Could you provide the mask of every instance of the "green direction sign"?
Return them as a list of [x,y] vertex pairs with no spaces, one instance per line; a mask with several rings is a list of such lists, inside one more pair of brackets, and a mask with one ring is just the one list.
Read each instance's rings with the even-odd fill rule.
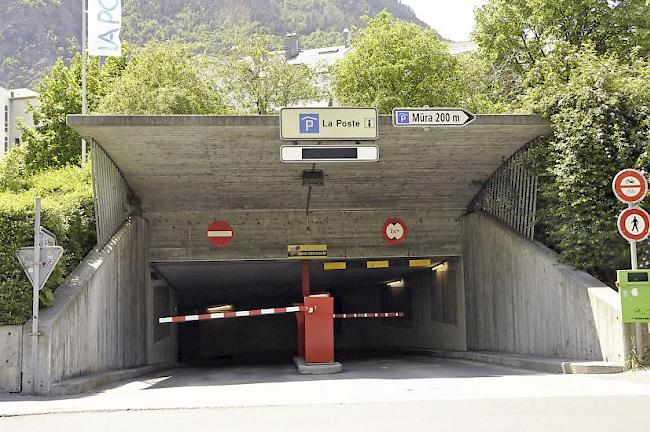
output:
[[650,322],[650,270],[617,270],[617,279],[621,298],[622,308],[623,322],[628,323],[646,323]]

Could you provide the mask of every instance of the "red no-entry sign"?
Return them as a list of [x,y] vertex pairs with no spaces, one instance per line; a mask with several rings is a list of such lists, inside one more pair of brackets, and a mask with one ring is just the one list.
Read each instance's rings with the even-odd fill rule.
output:
[[629,241],[641,241],[646,239],[650,231],[650,215],[643,209],[637,207],[633,207],[624,210],[618,217],[618,230],[623,237]]
[[384,224],[383,229],[383,237],[385,241],[389,243],[394,245],[399,244],[406,240],[407,235],[408,231],[407,226],[404,221],[398,218],[392,218],[387,220]]
[[631,204],[639,202],[644,198],[648,191],[648,183],[644,174],[637,170],[631,169],[626,169],[619,172],[615,177],[612,183],[612,188],[617,198],[621,201],[625,203]]
[[210,243],[217,247],[224,247],[228,245],[232,240],[233,236],[233,230],[230,224],[226,221],[214,221],[208,226],[207,231],[207,238]]

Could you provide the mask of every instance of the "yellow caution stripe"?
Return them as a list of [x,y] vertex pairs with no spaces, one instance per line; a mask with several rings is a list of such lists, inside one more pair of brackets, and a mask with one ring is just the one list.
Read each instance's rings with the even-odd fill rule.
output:
[[347,266],[347,262],[325,262],[324,265],[324,270],[346,270]]
[[431,259],[411,259],[413,260],[409,260],[409,267],[430,267],[432,264]]
[[368,269],[381,268],[389,268],[389,261],[387,260],[382,260],[378,261],[367,261],[367,267]]

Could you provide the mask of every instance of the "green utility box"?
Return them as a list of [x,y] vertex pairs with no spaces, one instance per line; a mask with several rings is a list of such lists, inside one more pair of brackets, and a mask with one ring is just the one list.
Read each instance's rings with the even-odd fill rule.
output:
[[623,322],[628,323],[646,323],[650,322],[650,270],[617,270],[617,282],[621,298]]

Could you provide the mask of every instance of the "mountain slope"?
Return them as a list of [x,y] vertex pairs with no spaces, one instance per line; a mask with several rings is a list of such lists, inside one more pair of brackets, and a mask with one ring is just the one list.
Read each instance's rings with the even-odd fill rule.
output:
[[[340,42],[340,33],[344,28],[362,24],[362,15],[375,15],[385,8],[401,19],[424,25],[408,6],[403,5],[397,0],[210,0],[123,0],[124,27],[123,40],[133,45],[140,45],[148,41],[174,39],[184,42],[194,42],[202,44],[207,51],[217,52],[223,49],[223,34],[231,27],[248,23],[255,23],[280,36],[292,31],[310,37],[306,38],[313,45],[322,42]],[[58,57],[70,58],[80,47],[81,20],[79,0],[2,0],[8,4],[1,13],[0,40],[0,85],[7,87],[33,86]]]

